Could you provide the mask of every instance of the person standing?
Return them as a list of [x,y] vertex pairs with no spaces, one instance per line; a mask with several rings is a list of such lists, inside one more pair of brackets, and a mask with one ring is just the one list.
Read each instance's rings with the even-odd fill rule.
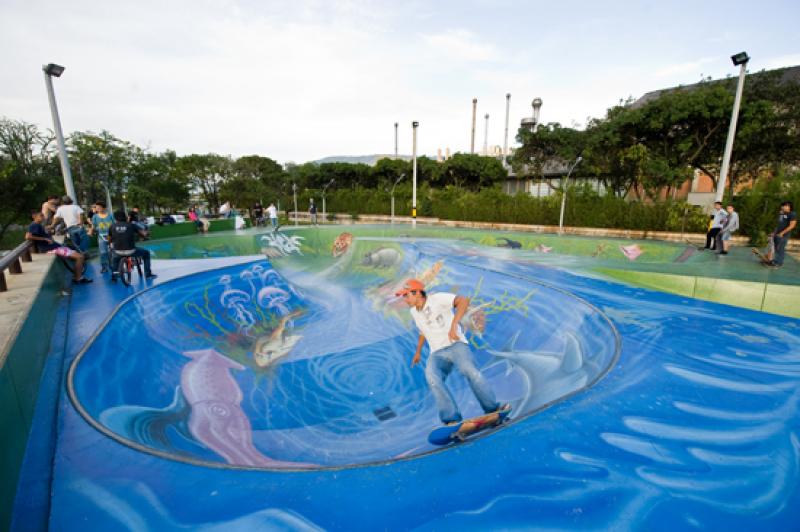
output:
[[776,229],[770,236],[773,242],[775,251],[773,260],[764,265],[775,268],[783,267],[786,247],[789,239],[797,224],[796,215],[793,209],[793,203],[790,201],[785,201],[781,204]]
[[251,217],[253,222],[253,226],[257,226],[261,225],[264,221],[263,217],[264,215],[264,209],[260,201],[256,201],[252,208],[252,213]]
[[317,209],[313,198],[310,199],[310,204],[308,212],[309,212],[310,216],[311,222],[313,225],[317,225]]
[[107,212],[107,207],[104,201],[96,201],[94,208],[95,213],[92,217],[91,222],[90,235],[97,232],[97,239],[101,263],[101,273],[106,273],[110,267],[109,252],[108,232],[111,225],[114,221],[113,216]]
[[270,220],[271,225],[274,231],[278,228],[278,213],[277,209],[274,204],[275,203],[270,203],[266,210],[268,216]]
[[410,308],[410,312],[420,332],[416,350],[412,362],[412,367],[420,362],[422,348],[426,340],[431,351],[425,369],[426,380],[436,401],[442,423],[449,424],[460,422],[462,417],[454,398],[444,382],[454,367],[466,378],[472,390],[485,413],[495,412],[508,407],[497,402],[493,392],[481,373],[475,365],[471,349],[458,323],[467,311],[470,299],[450,293],[436,293],[428,296],[422,282],[417,279],[409,279],[396,295],[401,297]]
[[732,234],[739,229],[739,216],[731,203],[726,206],[727,215],[723,222],[722,228],[716,236],[716,240],[715,245],[717,254],[727,255],[730,244]]
[[59,220],[63,220],[68,235],[73,243],[83,255],[86,255],[89,247],[89,239],[84,227],[85,221],[84,210],[79,206],[73,204],[73,199],[66,195],[62,197],[62,205],[58,207],[54,215],[54,224],[58,224]]
[[46,228],[52,227],[55,213],[60,203],[58,195],[49,195],[47,201],[42,204],[41,209],[44,219],[43,217],[42,225]]
[[711,221],[709,225],[709,229],[706,236],[706,242],[705,247],[699,249],[706,250],[715,250],[716,236],[721,230],[726,213],[722,208],[722,202],[715,202],[711,217]]

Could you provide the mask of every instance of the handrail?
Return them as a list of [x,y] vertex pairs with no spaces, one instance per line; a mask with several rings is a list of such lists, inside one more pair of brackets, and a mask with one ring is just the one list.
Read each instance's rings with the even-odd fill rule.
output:
[[8,270],[10,274],[19,274],[23,273],[20,260],[26,262],[32,262],[31,251],[32,243],[28,240],[19,245],[0,259],[0,292],[4,292],[8,290],[5,275],[5,270]]

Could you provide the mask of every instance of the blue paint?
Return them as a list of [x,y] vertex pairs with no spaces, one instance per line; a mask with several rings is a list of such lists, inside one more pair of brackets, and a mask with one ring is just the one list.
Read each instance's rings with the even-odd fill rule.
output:
[[[108,423],[109,437],[92,426],[67,401],[62,405],[49,526],[59,530],[217,528],[221,530],[290,529],[613,528],[652,530],[697,527],[708,529],[792,529],[800,522],[798,412],[800,392],[800,321],[633,288],[507,257],[507,251],[430,241],[405,245],[403,268],[445,260],[436,289],[454,290],[507,309],[487,318],[486,331],[474,336],[480,364],[500,395],[517,402],[510,424],[484,437],[436,452],[425,449],[425,436],[436,418],[419,369],[408,368],[415,335],[401,308],[393,312],[377,277],[349,278],[346,269],[303,273],[299,259],[275,263],[279,274],[269,285],[294,290],[286,305],[304,311],[289,328],[301,338],[275,367],[255,368],[248,354],[250,335],[268,334],[280,314],[275,308],[254,324],[241,311],[256,311],[251,305],[226,314],[224,331],[194,321],[177,302],[196,300],[205,290],[219,301],[222,274],[237,278],[230,286],[247,292],[248,280],[238,277],[254,263],[203,272],[157,286],[127,301],[92,341],[96,325],[97,291],[76,293],[72,314],[87,318],[72,330],[66,347],[70,358],[87,346],[74,369],[74,395],[89,419]],[[239,346],[226,355],[243,368],[227,370],[243,393],[241,407],[251,424],[254,445],[262,455],[283,461],[314,462],[320,467],[297,472],[233,466],[186,430],[181,374],[189,360],[183,350],[213,348],[222,352],[225,345]],[[579,348],[586,373],[573,380],[575,349]],[[388,405],[398,416],[382,422],[373,411]],[[464,392],[465,416],[477,412]],[[139,431],[122,429],[131,418]],[[529,371],[536,369],[549,371],[550,379]],[[461,394],[463,382],[449,383]],[[621,340],[618,361],[615,331]],[[196,324],[194,338],[185,331]]]

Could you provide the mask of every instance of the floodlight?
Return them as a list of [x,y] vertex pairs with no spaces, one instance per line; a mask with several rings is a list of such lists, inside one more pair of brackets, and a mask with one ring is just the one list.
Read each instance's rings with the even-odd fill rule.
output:
[[745,64],[749,61],[750,57],[744,51],[734,55],[730,57],[734,65],[737,66]]

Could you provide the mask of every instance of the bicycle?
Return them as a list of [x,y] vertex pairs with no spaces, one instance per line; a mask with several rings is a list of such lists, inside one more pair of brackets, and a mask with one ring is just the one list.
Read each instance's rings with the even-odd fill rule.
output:
[[112,273],[112,281],[116,280],[115,273],[117,274],[125,286],[131,286],[132,274],[134,267],[138,273],[140,278],[144,277],[142,269],[142,262],[140,257],[132,255],[124,255],[117,253],[119,260],[117,271]]

